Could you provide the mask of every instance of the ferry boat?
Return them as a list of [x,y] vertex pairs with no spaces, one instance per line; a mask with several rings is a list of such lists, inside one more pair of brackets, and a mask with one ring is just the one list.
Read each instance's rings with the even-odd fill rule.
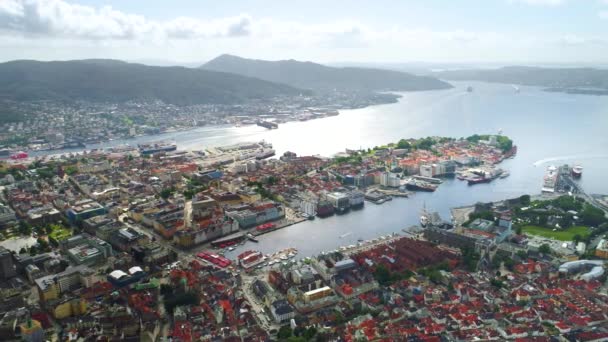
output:
[[485,183],[489,183],[495,178],[483,176],[482,177],[478,177],[467,179],[468,185],[482,184]]
[[576,178],[580,178],[582,175],[583,169],[581,165],[576,165],[572,168],[571,173],[572,177]]
[[556,191],[556,187],[558,179],[558,175],[557,168],[553,165],[552,165],[548,167],[546,172],[543,178],[543,182],[541,191],[547,193],[553,193]]
[[417,191],[433,192],[437,189],[437,185],[413,179],[412,179],[406,183],[406,190]]
[[270,157],[275,156],[275,150],[273,149],[264,149],[257,153],[256,154],[255,158],[258,160],[260,160],[265,159]]
[[475,176],[467,179],[468,185],[473,185],[478,184],[489,183],[501,175],[501,171],[489,172],[481,170],[479,171],[474,171],[472,172],[478,176]]
[[177,147],[175,143],[157,142],[156,142],[155,143],[145,144],[139,144],[138,146],[139,150],[142,155],[147,155],[162,152],[167,152],[174,151],[178,148]]

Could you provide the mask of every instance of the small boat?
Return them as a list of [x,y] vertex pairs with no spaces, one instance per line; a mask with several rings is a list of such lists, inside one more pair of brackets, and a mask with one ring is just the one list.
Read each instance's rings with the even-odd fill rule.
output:
[[348,233],[343,234],[338,237],[342,238],[346,237],[352,234],[352,232],[348,232]]
[[253,242],[257,242],[255,243],[259,242],[254,236],[253,234],[249,233],[248,232],[247,237],[248,239]]
[[502,179],[506,178],[511,175],[510,174],[508,171],[507,171],[505,171],[501,173],[499,177]]

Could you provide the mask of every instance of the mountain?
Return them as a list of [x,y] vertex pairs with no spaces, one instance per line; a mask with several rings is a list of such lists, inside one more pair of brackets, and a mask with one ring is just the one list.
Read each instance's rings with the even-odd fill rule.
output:
[[236,56],[224,54],[212,60],[201,66],[202,69],[233,73],[288,85],[299,88],[324,91],[335,89],[353,91],[408,91],[442,89],[451,88],[451,85],[432,77],[417,76],[402,72],[380,69],[349,67],[342,68],[325,66],[320,64],[291,60],[271,61],[248,59]]
[[532,67],[513,66],[496,69],[476,70],[457,70],[440,72],[435,74],[439,77],[451,80],[471,80],[500,83],[505,83],[536,86],[549,87],[553,90],[559,89],[570,90],[577,88],[582,91],[593,89],[597,89],[604,90],[608,89],[608,70],[603,69],[585,68],[550,68]]
[[132,100],[161,100],[167,103],[182,105],[213,103],[232,103],[250,99],[267,98],[279,95],[297,95],[303,91],[285,85],[233,74],[192,68],[176,67],[160,67],[129,63],[115,60],[87,60],[44,62],[25,60],[0,63],[0,100],[28,101],[45,100],[64,101],[84,100],[95,102],[122,102]]

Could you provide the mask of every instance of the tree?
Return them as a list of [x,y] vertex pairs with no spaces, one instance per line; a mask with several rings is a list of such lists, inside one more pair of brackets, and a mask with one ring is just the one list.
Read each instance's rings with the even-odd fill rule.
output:
[[505,268],[506,268],[511,271],[513,270],[515,264],[514,260],[508,257],[503,261]]
[[22,247],[19,252],[19,254],[23,254],[27,253],[27,249],[24,247]]
[[277,334],[277,338],[281,340],[282,339],[287,339],[292,336],[292,329],[287,325],[283,325],[279,330]]
[[521,195],[519,199],[521,205],[526,206],[530,205],[531,198],[530,195]]
[[600,209],[586,203],[580,215],[584,224],[591,226],[597,226],[605,222],[606,218],[604,212]]
[[304,337],[300,337],[292,336],[286,339],[287,342],[306,342],[306,339]]
[[313,326],[311,326],[304,332],[303,336],[306,340],[310,340],[314,338],[314,337],[317,333],[317,329]]
[[471,272],[476,270],[480,257],[479,253],[475,252],[475,250],[469,247],[465,247],[461,249],[461,250],[463,261],[463,263],[466,269]]
[[438,284],[438,283],[442,282],[443,278],[442,274],[441,274],[440,270],[436,269],[432,270],[431,270],[428,275],[430,280],[434,283]]
[[45,231],[44,227],[40,226],[35,226],[33,229],[36,234],[40,235],[44,235]]
[[575,234],[573,237],[573,242],[576,244],[581,241],[582,238],[580,234]]
[[397,148],[400,149],[409,149],[411,148],[411,144],[406,140],[405,139],[401,139],[397,144]]
[[193,199],[192,198],[196,193],[196,191],[194,190],[185,190],[183,193],[184,197],[189,200],[189,199]]
[[297,336],[298,337],[302,336],[305,333],[306,329],[305,327],[301,326],[296,326],[293,330],[293,335]]
[[27,222],[23,221],[19,221],[18,228],[19,233],[22,235],[31,235],[32,227]]
[[72,175],[76,173],[77,172],[77,168],[75,166],[71,165],[65,168],[64,171],[67,175]]
[[160,194],[159,194],[161,198],[165,199],[165,200],[169,198],[174,192],[176,190],[173,188],[167,188],[162,190],[161,190]]
[[516,254],[521,260],[522,258],[522,260],[527,258],[528,256],[526,251],[520,250],[516,252]]
[[389,270],[384,266],[385,265],[379,264],[374,271],[374,276],[377,281],[382,285],[386,284],[390,282],[390,274]]
[[498,279],[494,278],[490,280],[491,285],[495,287],[500,288],[504,286],[503,282]]
[[539,252],[545,254],[549,254],[551,253],[551,249],[549,245],[547,244],[542,244],[539,248]]
[[522,228],[521,226],[517,226],[516,230],[516,234],[519,235],[523,234],[522,233]]

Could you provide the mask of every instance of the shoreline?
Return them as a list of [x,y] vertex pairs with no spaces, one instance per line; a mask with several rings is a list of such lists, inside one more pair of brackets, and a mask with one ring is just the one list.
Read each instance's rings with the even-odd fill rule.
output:
[[[92,145],[104,145],[114,141],[130,141],[140,138],[159,136],[166,134],[194,131],[199,128],[237,128],[256,125],[255,123],[240,125],[236,123],[225,123],[221,124],[214,124],[198,126],[174,128],[172,127],[162,132],[151,134],[141,134],[133,136],[112,138],[93,143],[83,143],[85,147],[70,147],[55,149],[32,149],[25,146],[6,147],[13,152],[23,151],[36,157],[54,155],[59,155],[69,153],[75,153],[107,148],[105,147],[88,147]],[[328,118],[335,116],[342,115],[341,111],[354,110],[367,108],[375,106],[394,104],[399,102],[403,95],[396,92],[378,92],[381,94],[392,95],[392,98],[387,98],[382,102],[368,104],[364,106],[353,106],[336,109],[339,114],[333,115],[325,115],[308,119],[304,121],[311,121]],[[280,122],[283,123],[301,122],[297,118]],[[63,151],[65,152],[52,153],[55,151]],[[251,119],[257,119],[252,116]],[[437,90],[444,90],[442,89],[434,89]]]

